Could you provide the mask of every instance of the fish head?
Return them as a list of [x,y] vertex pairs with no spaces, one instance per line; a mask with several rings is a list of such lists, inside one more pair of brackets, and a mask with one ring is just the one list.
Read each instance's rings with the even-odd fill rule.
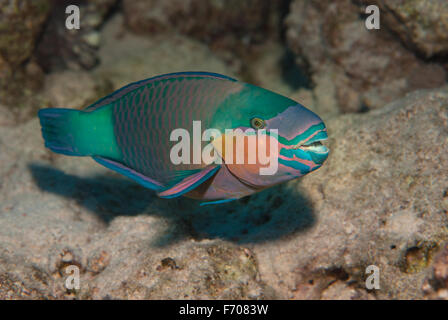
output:
[[297,104],[289,107],[275,117],[266,121],[266,127],[273,131],[277,130],[276,140],[278,145],[277,151],[278,170],[273,179],[280,182],[305,175],[321,167],[329,155],[329,149],[322,142],[328,139],[327,129],[321,118],[313,112],[302,105],[297,103]]
[[[321,167],[329,155],[329,150],[322,142],[328,139],[326,126],[320,117],[302,105],[292,100],[284,98],[279,100],[281,104],[278,108],[274,107],[265,112],[262,105],[246,110],[239,109],[243,113],[247,120],[245,124],[234,127],[231,135],[227,132],[213,142],[215,148],[232,174],[244,183],[260,189],[272,186],[304,175]],[[276,99],[272,99],[271,103],[275,103]]]

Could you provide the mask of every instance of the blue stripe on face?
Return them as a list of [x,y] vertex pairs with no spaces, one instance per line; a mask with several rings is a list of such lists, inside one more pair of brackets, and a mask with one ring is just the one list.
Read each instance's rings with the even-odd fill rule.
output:
[[326,140],[328,137],[327,132],[325,131],[321,131],[316,134],[316,135],[306,142],[306,144],[310,144],[314,142],[322,140]]
[[[280,151],[280,155],[293,159],[295,155],[298,158],[314,162],[316,164],[320,165],[327,159],[328,155],[328,151],[326,152],[320,152],[322,153],[317,152],[309,151],[311,150],[306,151],[299,149],[288,149],[282,148]],[[295,162],[297,161],[291,160],[291,162]],[[309,165],[307,168],[310,169]],[[324,148],[326,147],[321,147]]]
[[322,124],[324,129],[322,121],[316,114],[299,104],[289,107],[285,110],[273,118],[266,120],[267,128],[272,129],[278,129],[280,136],[284,137],[285,141],[280,141],[281,143],[290,144],[296,144],[302,140],[298,136],[308,131],[313,127],[317,125],[318,126]]
[[297,161],[291,160],[292,161],[282,159],[278,159],[279,164],[281,164],[285,166],[290,167],[299,171],[303,175],[311,171],[309,166],[305,165],[304,164]]
[[313,162],[320,165],[326,160],[328,156],[328,152],[324,153],[308,152],[309,153],[311,157]]
[[313,160],[310,155],[306,152],[300,149],[288,149],[282,148],[279,154],[292,159],[295,156],[302,159],[311,161]]
[[[306,131],[300,134],[289,140],[288,139],[284,137],[282,128],[278,129],[279,133],[279,142],[286,145],[295,145],[304,140],[314,133],[314,132],[325,129],[325,126],[323,122],[320,123],[315,125],[310,126]],[[315,141],[322,140],[327,138],[327,134],[326,131],[322,131],[318,133],[317,133],[315,137],[311,138],[308,143],[314,142]]]

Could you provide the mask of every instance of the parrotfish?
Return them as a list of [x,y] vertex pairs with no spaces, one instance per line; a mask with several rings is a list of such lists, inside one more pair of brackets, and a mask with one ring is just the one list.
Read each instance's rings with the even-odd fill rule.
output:
[[[265,89],[220,74],[204,72],[181,72],[162,75],[129,84],[81,110],[58,108],[40,109],[39,114],[45,146],[54,152],[71,156],[89,156],[102,165],[134,180],[138,183],[154,191],[162,198],[184,196],[205,201],[204,203],[218,203],[238,199],[286,181],[300,177],[321,167],[330,152],[321,142],[327,139],[327,129],[320,117],[294,100]],[[214,135],[208,141],[201,140],[201,147],[208,143],[219,161],[200,161],[173,163],[172,150],[176,143],[171,135],[175,129],[182,128],[194,137],[194,121],[199,121],[202,129],[215,128],[222,135]],[[277,161],[277,169],[273,174],[261,175],[259,169],[266,166],[258,160],[254,163],[229,161],[230,155],[238,151],[227,152],[223,145],[235,137],[228,134],[229,130],[241,132],[245,138],[262,131],[270,140],[256,140],[257,148],[261,148],[260,142],[275,152],[273,159]],[[271,147],[273,142],[277,144],[277,148]],[[276,135],[268,133],[276,131]]]

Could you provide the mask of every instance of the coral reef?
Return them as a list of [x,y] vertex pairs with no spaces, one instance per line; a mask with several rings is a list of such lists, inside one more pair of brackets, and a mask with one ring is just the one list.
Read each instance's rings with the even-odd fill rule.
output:
[[[402,1],[398,0],[388,1],[381,1],[376,0],[367,2],[370,4],[377,4],[381,10],[383,22],[387,27],[395,32],[402,39],[403,43],[412,49],[416,49],[421,54],[427,58],[448,54],[448,3],[443,0],[422,1],[414,0],[410,0]],[[368,3],[361,0],[361,3]]]
[[[42,66],[47,71],[58,71],[68,68],[76,70],[83,69],[90,69],[98,64],[97,49],[100,43],[100,34],[98,30],[103,23],[105,18],[110,11],[116,4],[118,0],[85,1],[54,1],[49,19],[46,25],[43,36],[37,48],[37,58]],[[67,30],[65,24],[67,16],[64,9],[69,5],[76,5],[79,7],[81,24],[79,30]]]
[[[339,298],[362,299],[385,298],[427,298],[426,279],[432,279],[433,269],[437,279],[444,279],[443,258],[434,261],[434,257],[447,241],[446,187],[448,182],[447,132],[448,114],[448,91],[447,87],[433,91],[419,91],[369,114],[337,116],[327,121],[332,153],[327,165],[307,177],[219,208],[198,207],[196,202],[187,199],[161,200],[147,190],[98,166],[92,166],[92,160],[68,158],[53,154],[42,146],[36,118],[20,126],[5,126],[0,129],[1,160],[0,225],[2,298],[193,298]],[[81,289],[73,292],[64,288],[66,265],[78,265],[81,271]],[[365,267],[373,264],[381,269],[381,289],[365,290]]]
[[364,18],[360,17],[363,8],[357,5],[350,0],[335,1],[308,1],[296,0],[291,5],[291,10],[286,20],[288,45],[298,55],[297,62],[311,70],[313,81],[318,85],[322,74],[330,74],[335,87],[335,95],[339,108],[344,112],[353,112],[371,109],[379,108],[411,91],[421,88],[437,88],[446,82],[446,73],[442,66],[421,60],[411,51],[406,48],[383,26],[378,30],[368,30],[365,26]]
[[[147,1],[133,0],[69,1],[81,8],[81,30],[67,30],[64,25],[66,1],[4,1],[0,1],[0,299],[403,299],[448,299],[447,279],[448,211],[448,159],[447,8],[444,0],[424,1],[408,0],[368,1],[381,9],[381,30],[366,30],[365,0],[290,0],[210,1],[188,0]],[[38,106],[81,108],[128,83],[164,73],[192,70],[209,71],[229,75],[291,97],[320,114],[328,127],[330,156],[322,168],[304,177],[231,203],[200,207],[197,201],[184,198],[160,199],[152,192],[86,158],[63,157],[45,149],[36,115]],[[66,289],[67,266],[80,268],[80,289]],[[379,267],[380,289],[366,289],[367,266]]]
[[272,25],[270,19],[270,12],[276,12],[275,8],[279,5],[280,1],[249,0],[245,1],[232,0],[228,1],[215,0],[211,1],[189,0],[160,1],[134,0],[124,0],[123,6],[126,22],[133,31],[142,34],[150,34],[175,30],[183,34],[187,34],[207,42],[212,46],[233,48],[243,45],[247,46],[254,42],[259,42],[264,38]]
[[32,55],[38,38],[51,8],[49,0],[39,0],[33,1],[20,0],[16,1],[0,1],[0,102],[3,104],[12,104],[29,103],[31,95],[40,88],[40,84],[44,75],[38,64],[31,60]]

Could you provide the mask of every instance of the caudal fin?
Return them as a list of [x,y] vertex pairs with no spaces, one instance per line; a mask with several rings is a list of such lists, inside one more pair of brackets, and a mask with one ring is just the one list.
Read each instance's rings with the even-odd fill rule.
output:
[[46,109],[41,109],[38,114],[42,128],[42,134],[45,141],[45,146],[54,152],[72,156],[84,156],[89,155],[80,150],[76,143],[76,119],[82,111],[72,109],[54,108],[48,108]]

